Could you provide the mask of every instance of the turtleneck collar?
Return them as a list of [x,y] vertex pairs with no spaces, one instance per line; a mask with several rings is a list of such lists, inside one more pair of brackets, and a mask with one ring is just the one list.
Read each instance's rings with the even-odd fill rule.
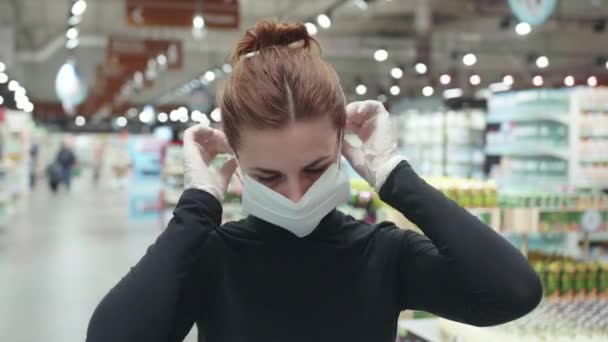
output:
[[255,216],[249,215],[246,220],[248,227],[256,233],[266,237],[270,237],[280,239],[313,239],[327,237],[332,235],[339,231],[346,221],[346,216],[338,210],[334,209],[322,219],[318,226],[314,229],[312,233],[304,237],[300,238],[286,229],[263,220]]

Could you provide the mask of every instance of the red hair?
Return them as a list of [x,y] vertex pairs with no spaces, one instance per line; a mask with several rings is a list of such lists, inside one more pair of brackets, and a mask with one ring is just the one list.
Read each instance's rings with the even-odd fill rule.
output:
[[240,132],[243,128],[264,129],[282,128],[294,122],[328,117],[338,130],[345,124],[345,98],[336,71],[321,58],[319,43],[309,35],[305,25],[298,23],[284,23],[268,20],[262,20],[248,30],[236,46],[231,56],[230,61],[233,67],[233,72],[226,80],[218,95],[217,101],[221,110],[223,129],[232,148],[236,150],[241,143]]

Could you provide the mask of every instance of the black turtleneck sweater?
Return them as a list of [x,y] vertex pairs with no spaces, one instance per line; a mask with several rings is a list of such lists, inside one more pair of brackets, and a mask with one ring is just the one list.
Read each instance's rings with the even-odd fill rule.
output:
[[381,190],[380,197],[419,226],[426,236],[398,228],[390,222],[370,225],[336,211],[331,212],[309,236],[300,239],[286,230],[253,217],[221,225],[222,206],[211,194],[198,190],[185,190],[168,226],[139,262],[103,299],[92,316],[87,335],[88,342],[182,341],[196,323],[199,331],[199,341],[214,342],[356,341],[367,342],[394,342],[399,312],[406,309],[425,310],[450,319],[478,326],[496,325],[515,319],[531,311],[540,302],[542,291],[539,280],[521,253],[487,226],[418,177],[406,162],[402,162],[391,174]]

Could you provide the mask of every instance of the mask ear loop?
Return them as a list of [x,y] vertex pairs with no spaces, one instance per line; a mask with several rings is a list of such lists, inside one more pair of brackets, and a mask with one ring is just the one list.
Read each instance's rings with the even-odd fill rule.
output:
[[244,172],[241,167],[237,152],[233,152],[234,157],[237,162],[237,167],[235,171],[235,175],[242,185],[243,183],[244,185]]
[[337,159],[338,169],[341,169],[342,161],[342,147],[344,136],[344,129],[341,129],[338,136],[339,141],[338,142],[338,151],[337,155],[338,155]]

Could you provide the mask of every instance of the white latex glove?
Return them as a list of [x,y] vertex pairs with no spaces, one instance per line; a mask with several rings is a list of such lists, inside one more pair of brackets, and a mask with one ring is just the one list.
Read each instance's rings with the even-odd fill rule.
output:
[[389,114],[380,101],[367,100],[350,103],[346,107],[346,130],[355,133],[363,143],[358,149],[344,140],[342,152],[351,165],[378,193],[391,172],[405,157],[399,155],[397,150],[398,144],[391,122]]
[[185,189],[200,189],[208,192],[222,202],[224,197],[224,193],[232,176],[237,168],[237,161],[233,158],[229,159],[222,167],[220,171],[213,170],[210,166],[211,161],[219,154],[226,153],[232,154],[232,151],[228,143],[225,135],[222,131],[201,125],[197,125],[187,129],[184,134],[183,155],[184,153],[184,179]]

